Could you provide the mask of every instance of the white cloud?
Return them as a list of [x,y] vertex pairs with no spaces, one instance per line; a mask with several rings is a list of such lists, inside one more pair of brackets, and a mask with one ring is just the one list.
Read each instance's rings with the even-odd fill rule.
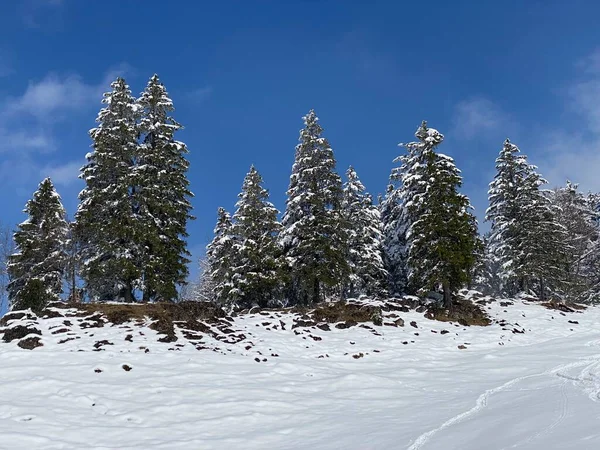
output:
[[110,89],[110,82],[120,75],[131,72],[130,66],[122,65],[108,71],[99,83],[88,83],[76,74],[67,75],[49,74],[39,81],[30,81],[21,94],[0,100],[0,183],[5,186],[17,191],[23,186],[29,185],[41,178],[50,176],[57,185],[68,186],[76,182],[79,169],[82,163],[74,161],[59,165],[49,163],[46,154],[53,152],[59,147],[60,140],[58,132],[67,121],[77,115],[99,109],[102,93]]
[[70,75],[62,78],[52,73],[39,82],[30,82],[22,96],[9,100],[4,109],[5,113],[12,115],[19,114],[25,114],[36,117],[41,121],[48,122],[57,120],[66,112],[77,110],[98,100],[100,86],[85,84],[78,75]]
[[600,75],[600,49],[597,49],[589,55],[577,62],[576,67],[585,73],[595,75]]
[[600,134],[600,71],[597,77],[587,80],[574,83],[568,90],[571,100],[573,109],[586,121],[589,128],[592,132]]
[[50,177],[55,185],[69,186],[78,180],[79,171],[83,164],[81,161],[72,161],[62,165],[48,165],[40,169],[39,174],[41,178]]
[[583,190],[600,191],[600,48],[577,64],[579,74],[566,89],[566,108],[578,118],[577,128],[565,128],[541,133],[542,141],[535,144],[542,158],[537,164],[552,186],[561,185],[568,179],[578,183]]
[[456,105],[453,120],[453,135],[460,139],[470,140],[482,135],[491,131],[499,131],[504,128],[507,128],[510,122],[508,116],[493,102],[483,97],[475,97],[461,102]]

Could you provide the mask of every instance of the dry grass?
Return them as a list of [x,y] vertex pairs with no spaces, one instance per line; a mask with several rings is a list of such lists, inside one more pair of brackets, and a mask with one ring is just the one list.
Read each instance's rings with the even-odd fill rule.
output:
[[160,340],[164,342],[171,342],[176,340],[174,322],[185,322],[184,328],[197,329],[199,325],[198,320],[215,323],[226,316],[224,312],[220,307],[206,303],[198,302],[186,302],[174,303],[162,302],[160,303],[55,303],[49,306],[62,309],[69,308],[75,308],[80,312],[78,316],[85,317],[101,326],[101,317],[106,318],[111,325],[119,325],[129,322],[141,322],[149,319],[153,322],[151,328],[164,335]]

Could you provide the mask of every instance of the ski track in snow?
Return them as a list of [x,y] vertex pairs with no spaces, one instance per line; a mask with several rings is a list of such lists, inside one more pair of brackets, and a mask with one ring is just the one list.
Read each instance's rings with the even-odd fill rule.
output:
[[[474,407],[449,419],[440,426],[420,435],[407,450],[419,450],[436,434],[445,429],[463,421],[480,412],[487,407],[489,398],[493,395],[523,381],[533,378],[553,375],[566,379],[560,386],[561,404],[561,411],[559,417],[548,426],[527,439],[512,446],[517,447],[528,443],[547,433],[558,426],[565,419],[568,409],[568,398],[564,388],[569,380],[576,386],[581,388],[589,394],[590,399],[596,402],[600,401],[600,377],[591,373],[591,369],[600,366],[600,353],[596,356],[588,357],[580,361],[564,364],[536,374],[518,377],[512,379],[497,387],[487,390],[479,396]],[[561,372],[584,366],[578,377],[572,377]],[[598,346],[600,339],[585,343],[584,346]]]

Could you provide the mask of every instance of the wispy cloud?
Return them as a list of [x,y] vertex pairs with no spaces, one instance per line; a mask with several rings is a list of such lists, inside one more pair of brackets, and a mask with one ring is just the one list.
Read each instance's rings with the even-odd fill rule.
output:
[[454,116],[452,120],[453,126],[453,134],[456,138],[466,140],[471,140],[484,134],[501,131],[505,133],[509,133],[510,118],[492,101],[484,97],[473,97],[457,104],[455,108]]
[[89,83],[77,74],[61,75],[53,73],[46,75],[43,79],[29,82],[20,95],[14,95],[0,100],[0,152],[2,159],[0,166],[0,182],[4,186],[9,186],[17,192],[21,186],[29,185],[39,178],[50,176],[57,185],[68,186],[76,182],[79,168],[84,164],[80,161],[72,161],[60,164],[49,162],[49,157],[59,146],[61,140],[59,132],[70,119],[77,115],[99,108],[102,93],[110,89],[110,82],[118,75],[123,75],[132,71],[128,65],[122,65],[109,70],[99,83]]
[[191,90],[187,97],[196,102],[202,102],[206,100],[212,96],[213,92],[213,88],[210,86],[204,86]]
[[596,49],[595,51],[580,60],[576,63],[576,67],[581,71],[588,74],[595,75],[600,75],[600,49]]
[[64,113],[78,110],[98,99],[102,90],[102,86],[86,84],[78,75],[69,75],[65,77],[61,77],[55,74],[49,74],[43,80],[36,82],[30,82],[24,93],[19,97],[8,99],[3,110],[5,114],[11,115],[24,114],[35,117],[46,123],[60,119]]
[[536,146],[542,156],[538,164],[542,172],[553,186],[562,185],[568,179],[579,183],[583,190],[600,191],[600,177],[598,173],[600,166],[600,48],[576,64],[577,73],[573,80],[565,89],[566,94],[565,103],[566,109],[577,117],[576,127],[549,130],[543,133],[539,133],[540,137]]
[[83,164],[83,161],[72,161],[61,165],[49,165],[42,167],[39,171],[40,178],[50,177],[54,183],[54,184],[62,186],[68,186],[74,183],[78,180],[79,171]]

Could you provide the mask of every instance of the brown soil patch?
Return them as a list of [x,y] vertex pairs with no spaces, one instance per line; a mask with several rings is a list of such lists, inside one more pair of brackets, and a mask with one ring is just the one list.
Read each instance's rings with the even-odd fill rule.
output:
[[464,299],[455,299],[453,302],[453,308],[449,311],[442,308],[430,308],[425,315],[426,318],[445,322],[456,322],[464,326],[487,326],[492,323],[487,315],[479,305]]
[[19,341],[17,345],[21,348],[31,350],[35,349],[35,348],[43,346],[41,342],[39,337],[30,337]]
[[15,340],[21,339],[30,334],[42,335],[41,331],[35,328],[21,325],[18,325],[5,330],[4,329],[4,334],[2,339],[6,342],[11,342]]
[[548,309],[572,313],[587,309],[582,305],[574,303],[564,303],[557,301],[551,300],[551,301],[540,304]]

